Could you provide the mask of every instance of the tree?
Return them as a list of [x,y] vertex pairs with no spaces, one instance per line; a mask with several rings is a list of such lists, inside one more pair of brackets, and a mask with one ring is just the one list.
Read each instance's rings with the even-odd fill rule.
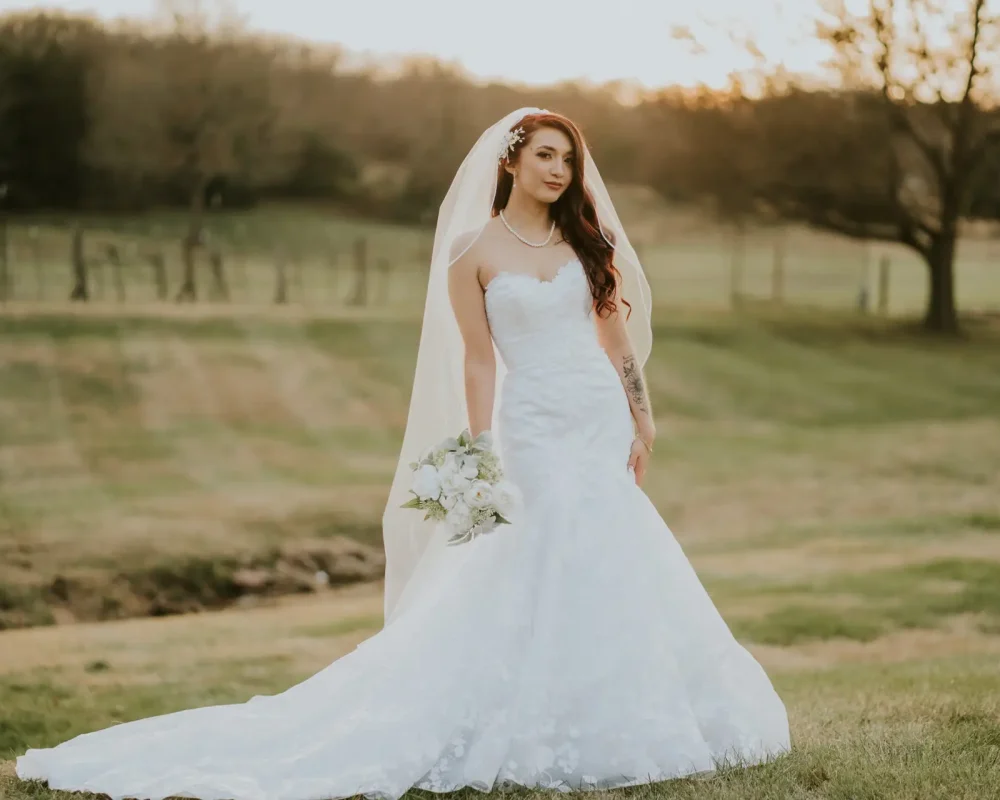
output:
[[87,130],[85,77],[102,40],[102,32],[94,21],[53,12],[19,12],[0,17],[0,177],[9,187],[8,203],[12,210],[77,207],[81,198],[85,175],[79,152]]
[[1000,117],[994,67],[1000,43],[1000,18],[989,12],[987,0],[869,0],[865,13],[852,13],[844,0],[826,0],[819,34],[831,45],[841,85],[839,90],[765,86],[764,97],[750,98],[737,91],[727,98],[703,99],[687,121],[688,159],[679,169],[694,192],[720,199],[729,213],[770,212],[848,236],[900,243],[918,252],[928,267],[929,289],[924,324],[931,331],[948,334],[959,330],[954,287],[954,257],[963,219],[997,212],[997,188],[981,177],[1000,148]]
[[208,14],[197,0],[167,3],[168,30],[117,38],[113,52],[107,53],[92,85],[93,130],[87,146],[92,163],[137,182],[169,182],[181,185],[188,199],[189,221],[182,245],[184,272],[176,300],[196,300],[196,255],[203,242],[203,227],[210,183],[223,176],[247,186],[266,185],[285,175],[297,156],[294,140],[281,127],[273,81],[274,61],[269,50],[242,33],[242,23],[223,6],[215,16]]
[[1000,140],[1000,121],[996,113],[995,53],[1000,42],[1000,18],[988,8],[987,0],[970,0],[947,4],[939,0],[871,0],[866,15],[850,14],[843,0],[827,4],[831,21],[821,27],[822,36],[833,45],[842,75],[851,82],[868,82],[876,87],[895,145],[889,149],[889,178],[894,191],[888,198],[896,216],[897,240],[919,252],[928,266],[930,281],[925,326],[937,332],[955,332],[958,327],[954,288],[954,261],[961,220],[971,212],[976,175]]

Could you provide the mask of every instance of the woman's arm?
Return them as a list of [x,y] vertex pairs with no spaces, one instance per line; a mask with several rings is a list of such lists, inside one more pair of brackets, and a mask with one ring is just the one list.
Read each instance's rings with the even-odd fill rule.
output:
[[612,363],[618,372],[628,399],[638,435],[638,441],[634,443],[630,464],[635,468],[637,481],[641,482],[656,435],[656,428],[650,401],[641,369],[628,333],[625,321],[627,310],[619,294],[614,297],[619,309],[604,318],[595,314],[596,325],[600,342]]
[[[470,433],[474,436],[491,427],[492,421],[496,376],[496,366],[494,350],[485,307],[485,294],[479,282],[477,260],[472,253],[466,252],[449,267],[448,284],[450,300],[463,340],[465,349],[464,366],[464,380]],[[457,242],[454,249],[461,253],[462,242]]]

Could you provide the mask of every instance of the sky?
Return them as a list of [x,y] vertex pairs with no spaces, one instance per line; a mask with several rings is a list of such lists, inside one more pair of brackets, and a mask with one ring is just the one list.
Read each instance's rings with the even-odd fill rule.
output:
[[[730,72],[751,66],[749,56],[720,32],[724,28],[753,36],[772,63],[782,63],[793,71],[815,72],[826,53],[809,37],[809,15],[816,6],[809,0],[235,0],[252,28],[291,34],[309,40],[340,43],[354,52],[373,55],[418,53],[458,61],[473,75],[483,78],[499,78],[535,85],[582,78],[597,82],[626,78],[648,86],[707,84],[714,87],[723,86]],[[51,7],[93,12],[104,17],[152,15],[156,0],[71,0],[35,2],[0,0],[0,9]],[[708,51],[701,55],[692,55],[690,46],[672,40],[671,31],[676,26],[687,26]]]

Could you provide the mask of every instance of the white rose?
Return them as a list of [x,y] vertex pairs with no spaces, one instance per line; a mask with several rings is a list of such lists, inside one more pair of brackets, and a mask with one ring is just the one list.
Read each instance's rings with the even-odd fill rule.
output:
[[437,470],[433,465],[422,465],[415,473],[412,486],[414,493],[422,500],[437,500],[441,493],[441,480]]
[[493,501],[493,487],[485,481],[479,480],[473,482],[464,494],[464,499],[468,506],[472,508],[482,508],[490,505]]
[[512,513],[521,500],[520,492],[514,484],[506,480],[502,480],[492,488],[492,501],[496,506],[501,515],[506,517]]

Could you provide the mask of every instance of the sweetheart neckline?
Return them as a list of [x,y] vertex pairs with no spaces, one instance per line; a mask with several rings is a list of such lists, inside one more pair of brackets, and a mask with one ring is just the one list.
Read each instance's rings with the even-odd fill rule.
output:
[[581,263],[577,256],[573,256],[561,265],[560,265],[551,278],[547,279],[540,278],[535,275],[507,270],[498,270],[494,276],[483,289],[485,295],[487,295],[490,289],[497,280],[504,275],[524,278],[542,285],[554,284],[566,268],[575,263]]

